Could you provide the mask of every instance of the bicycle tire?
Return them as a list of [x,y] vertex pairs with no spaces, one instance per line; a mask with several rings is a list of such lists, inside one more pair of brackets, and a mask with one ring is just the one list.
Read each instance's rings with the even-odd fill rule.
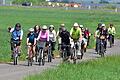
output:
[[52,53],[51,55],[52,51],[51,53],[51,47],[48,51],[48,62],[52,62]]
[[42,50],[40,48],[39,53],[39,58],[38,61],[40,67],[41,64],[41,54]]
[[14,65],[17,65],[18,60],[18,56],[17,53],[14,53],[14,58],[13,56],[14,60],[13,61]]

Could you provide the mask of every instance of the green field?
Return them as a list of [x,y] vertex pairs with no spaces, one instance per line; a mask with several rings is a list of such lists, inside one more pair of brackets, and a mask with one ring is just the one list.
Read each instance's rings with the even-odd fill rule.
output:
[[[55,25],[56,31],[61,23],[65,23],[65,24],[69,31],[75,21],[76,22],[80,23],[78,24],[83,24],[84,26],[89,28],[92,33],[94,33],[96,27],[99,22],[102,22],[108,25],[110,23],[116,24],[115,25],[116,29],[118,33],[117,33],[116,37],[119,38],[120,38],[120,32],[119,34],[120,28],[119,29],[120,23],[120,18],[119,20],[120,13],[109,12],[105,12],[97,10],[96,11],[82,10],[67,10],[63,9],[47,8],[38,8],[20,7],[0,7],[0,37],[1,41],[0,46],[0,61],[2,62],[6,62],[10,60],[10,45],[8,41],[10,40],[10,35],[7,31],[7,27],[12,26],[14,26],[17,22],[21,23],[24,31],[24,36],[22,44],[22,58],[23,60],[27,52],[26,49],[27,49],[25,45],[26,41],[26,34],[28,33],[28,29],[31,27],[32,27],[37,24],[40,25],[44,25],[42,24],[48,25],[52,24]],[[93,45],[94,41],[91,41],[91,46],[89,47],[93,47]]]
[[113,57],[109,57],[96,60],[91,61],[83,62],[79,64],[73,65],[75,64],[62,64],[55,69],[51,69],[46,71],[41,74],[38,74],[33,76],[29,76],[23,80],[120,80],[120,58],[119,56],[115,56]]

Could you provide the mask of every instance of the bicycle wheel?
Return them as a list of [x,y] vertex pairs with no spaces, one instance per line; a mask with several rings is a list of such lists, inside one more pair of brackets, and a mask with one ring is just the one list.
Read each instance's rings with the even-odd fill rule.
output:
[[13,56],[13,61],[14,65],[17,65],[18,60],[18,56],[17,53],[14,53]]
[[48,53],[48,62],[52,62],[52,55],[51,48],[49,48]]
[[104,50],[105,52],[104,47],[102,44],[101,49],[101,57],[104,57]]
[[42,65],[46,64],[45,63],[45,57],[43,49],[42,51]]
[[38,62],[40,66],[41,64],[42,59],[41,61],[42,58],[42,54],[41,56],[42,50],[40,48],[39,53],[39,55]]
[[73,56],[73,63],[76,64],[76,49],[74,49]]

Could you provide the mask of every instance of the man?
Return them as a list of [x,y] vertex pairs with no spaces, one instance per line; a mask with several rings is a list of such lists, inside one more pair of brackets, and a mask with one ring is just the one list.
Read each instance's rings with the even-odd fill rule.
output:
[[116,33],[116,32],[115,28],[113,24],[110,24],[110,27],[108,29],[108,34],[111,35],[112,35],[112,45],[114,45],[114,37]]
[[[73,41],[77,43],[77,47],[76,47],[79,52],[81,51],[79,51],[80,49],[80,43],[78,43],[82,41],[82,36],[81,27],[80,29],[78,23],[74,23],[74,24],[70,31],[70,35],[73,40]],[[82,57],[80,55],[82,54],[77,54],[78,58]]]
[[52,49],[51,47],[52,51],[52,56],[54,60],[54,56],[53,51],[55,50],[56,38],[56,32],[53,25],[50,25],[49,28],[49,39]]
[[61,46],[60,47],[61,43],[61,39],[60,34],[62,31],[62,30],[65,26],[65,24],[60,24],[60,27],[58,31],[57,32],[58,45],[58,50],[60,50]]
[[101,28],[102,29],[98,29],[96,32],[96,38],[98,38],[98,42],[96,43],[98,43],[96,47],[96,52],[98,52],[100,40],[102,40],[102,43],[103,41],[105,51],[106,51],[107,45],[107,41],[108,31],[104,23],[103,25],[102,23]]
[[18,23],[14,26],[16,27],[14,28],[9,27],[8,29],[11,34],[11,46],[12,58],[13,56],[13,48],[14,46],[12,45],[16,44],[18,48],[18,53],[20,54],[18,54],[20,57],[21,44],[21,43],[23,36],[23,30],[21,29],[21,25],[22,24]]
[[[70,45],[70,33],[64,28],[66,27],[62,27],[62,30],[59,35],[61,38],[61,42],[62,46],[61,44],[61,48],[63,51],[63,45]],[[70,55],[70,46],[68,46],[66,47],[67,55],[67,59],[69,59]]]

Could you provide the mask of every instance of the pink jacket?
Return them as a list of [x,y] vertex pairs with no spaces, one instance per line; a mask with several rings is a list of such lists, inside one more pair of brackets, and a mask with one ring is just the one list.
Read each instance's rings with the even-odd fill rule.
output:
[[41,30],[38,36],[37,40],[44,41],[49,41],[49,31],[47,29],[45,33],[41,32],[43,31]]

